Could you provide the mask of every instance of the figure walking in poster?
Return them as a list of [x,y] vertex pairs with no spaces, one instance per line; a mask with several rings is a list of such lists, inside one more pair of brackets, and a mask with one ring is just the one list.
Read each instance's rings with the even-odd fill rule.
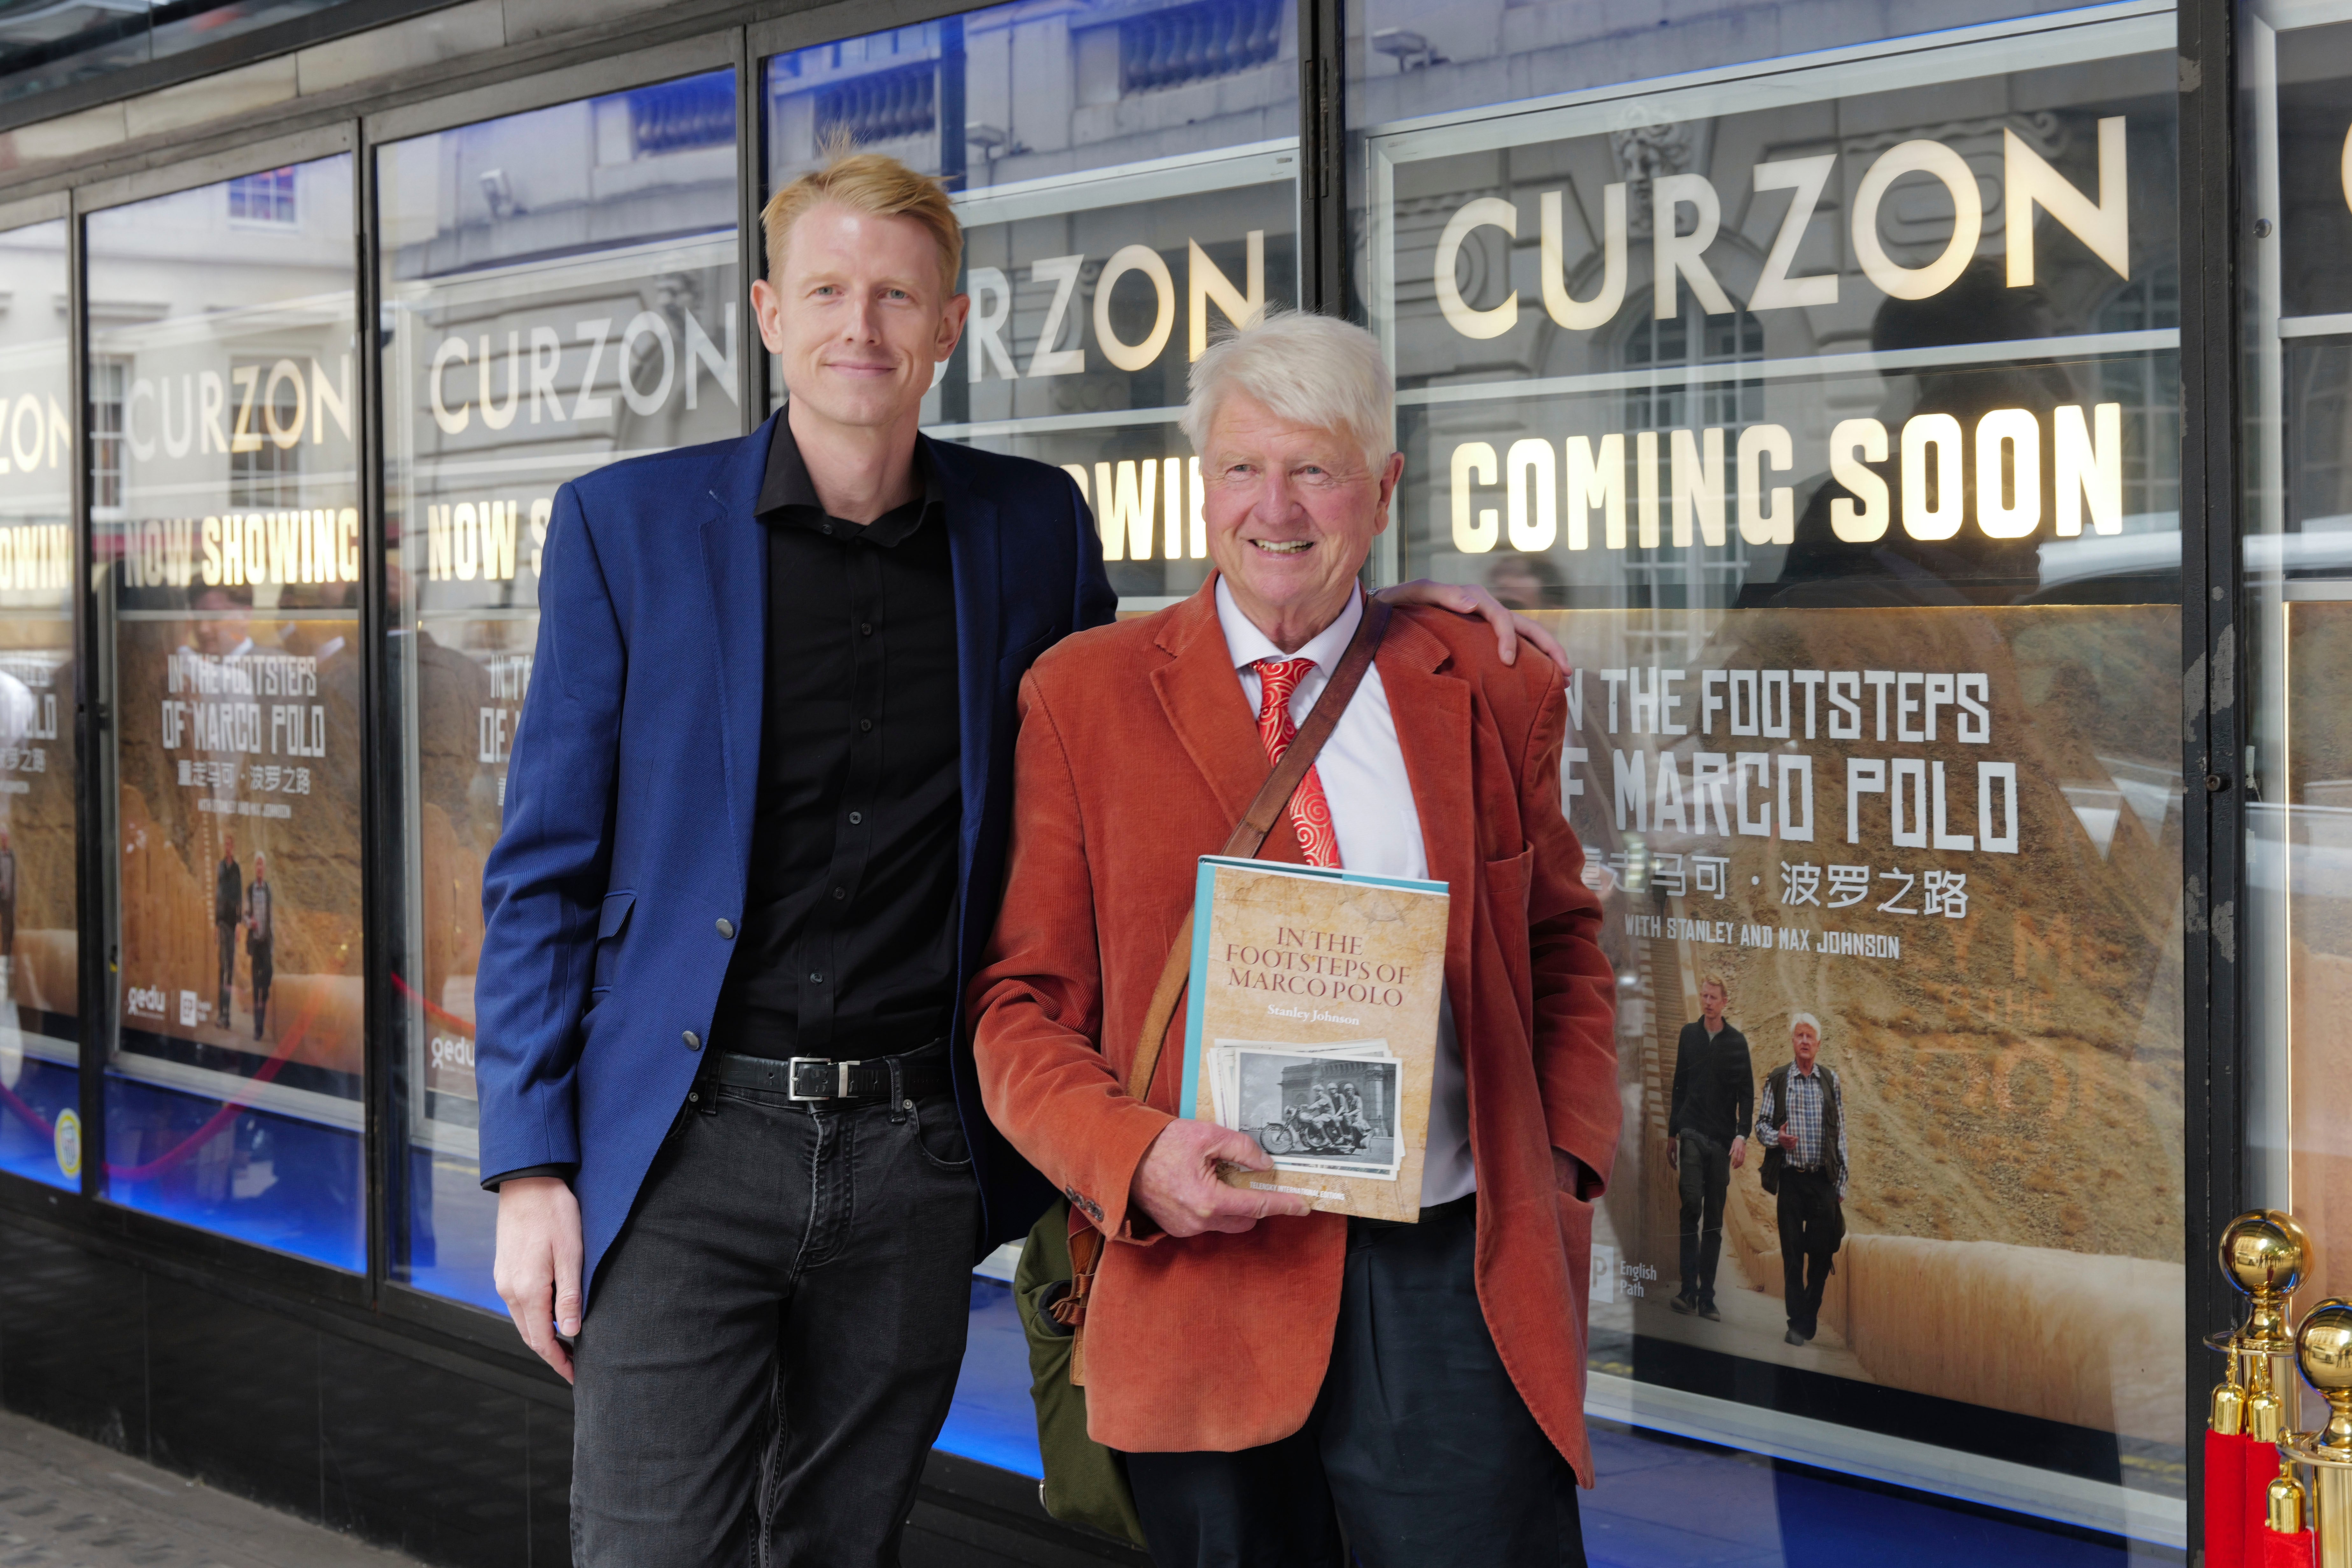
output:
[[1753,1111],[1754,1079],[1749,1047],[1743,1034],[1727,1021],[1727,988],[1719,977],[1709,975],[1700,984],[1702,1019],[1685,1025],[1678,1038],[1668,1121],[1666,1160],[1678,1171],[1680,1205],[1680,1289],[1669,1304],[1674,1312],[1720,1321],[1715,1292],[1730,1171],[1745,1165],[1746,1133]]
[[1843,1205],[1848,1184],[1847,1145],[1840,1086],[1833,1070],[1818,1063],[1822,1027],[1812,1014],[1799,1012],[1791,1018],[1791,1061],[1776,1068],[1767,1079],[1758,1109],[1756,1131],[1779,1155],[1777,1220],[1783,1270],[1788,1328],[1784,1342],[1800,1347],[1815,1338],[1825,1284],[1844,1233]]
[[265,856],[257,851],[253,869],[253,879],[246,897],[245,919],[247,953],[250,964],[254,1039],[264,1038],[264,1025],[274,973],[274,945],[273,891],[267,882]]
[[12,966],[16,921],[17,889],[17,867],[11,833],[0,828],[0,963]]
[[217,998],[215,1018],[221,1027],[231,1026],[236,938],[244,916],[244,891],[241,868],[236,858],[233,835],[223,834],[222,858],[216,868],[214,919],[216,930],[218,958]]

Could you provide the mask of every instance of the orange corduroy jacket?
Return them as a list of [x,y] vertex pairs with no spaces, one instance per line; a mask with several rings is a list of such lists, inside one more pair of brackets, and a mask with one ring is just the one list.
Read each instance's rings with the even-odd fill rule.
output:
[[[1239,1450],[1286,1437],[1307,1421],[1327,1368],[1340,1296],[1347,1221],[1332,1214],[1270,1219],[1244,1234],[1168,1238],[1128,1202],[1135,1170],[1176,1106],[1185,1018],[1180,1008],[1147,1100],[1118,1089],[1170,944],[1193,900],[1197,857],[1217,850],[1267,773],[1265,756],[1214,611],[1213,580],[1188,600],[1152,616],[1073,635],[1039,660],[1023,682],[1007,895],[986,959],[969,993],[981,1081],[989,1112],[1014,1144],[1113,1240],[1102,1260],[1086,1325],[1088,1425],[1094,1439],[1120,1451]],[[1485,1316],[1516,1388],[1586,1486],[1592,1480],[1582,1409],[1591,1209],[1611,1168],[1620,1128],[1611,967],[1596,941],[1601,908],[1581,879],[1582,850],[1561,812],[1565,701],[1554,668],[1532,654],[1503,666],[1487,625],[1437,610],[1398,610],[1377,658],[1424,836],[1431,877],[1451,885],[1446,979],[1465,1066],[1477,1201],[1476,1284]],[[1286,817],[1266,843],[1265,858],[1300,859]]]

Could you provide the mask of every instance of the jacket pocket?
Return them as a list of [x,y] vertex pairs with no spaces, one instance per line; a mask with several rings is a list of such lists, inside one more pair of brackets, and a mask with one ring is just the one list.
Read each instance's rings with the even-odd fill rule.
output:
[[592,994],[608,990],[613,984],[621,938],[631,916],[635,897],[635,891],[617,891],[607,893],[601,906],[596,932]]
[[1517,855],[1485,862],[1483,871],[1486,912],[1521,1018],[1532,1024],[1532,965],[1529,919],[1533,848],[1531,845]]
[[1533,847],[1531,844],[1517,855],[1485,862],[1485,875],[1490,910],[1500,927],[1525,927],[1530,900]]

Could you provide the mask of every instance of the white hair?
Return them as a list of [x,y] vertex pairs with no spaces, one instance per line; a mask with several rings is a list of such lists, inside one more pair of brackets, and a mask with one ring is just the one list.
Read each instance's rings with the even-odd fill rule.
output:
[[1823,1032],[1818,1019],[1809,1012],[1800,1012],[1793,1015],[1790,1026],[1792,1036],[1799,1026],[1809,1026],[1813,1029],[1817,1042],[1822,1038]]
[[1368,468],[1379,470],[1394,450],[1394,383],[1377,340],[1362,328],[1331,317],[1294,310],[1269,311],[1240,330],[1221,335],[1190,368],[1188,401],[1180,424],[1197,452],[1204,452],[1219,405],[1235,391],[1253,399],[1281,418],[1310,428],[1339,431],[1360,446]]

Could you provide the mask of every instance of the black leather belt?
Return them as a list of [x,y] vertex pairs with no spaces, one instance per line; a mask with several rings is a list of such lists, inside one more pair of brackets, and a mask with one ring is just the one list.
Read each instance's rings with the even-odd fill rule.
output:
[[701,1076],[722,1086],[777,1092],[794,1101],[840,1103],[912,1100],[946,1092],[952,1087],[944,1041],[936,1041],[917,1050],[888,1057],[850,1061],[819,1058],[772,1058],[729,1053],[718,1053]]

